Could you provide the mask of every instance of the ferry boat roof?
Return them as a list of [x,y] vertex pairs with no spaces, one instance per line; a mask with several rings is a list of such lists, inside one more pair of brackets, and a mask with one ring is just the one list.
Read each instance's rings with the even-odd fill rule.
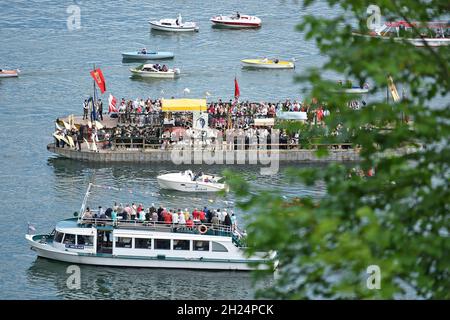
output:
[[93,228],[84,228],[78,223],[78,219],[76,218],[69,218],[71,219],[62,220],[57,223],[55,227],[55,230],[59,232],[70,233],[78,234],[83,235],[91,235],[95,234]]

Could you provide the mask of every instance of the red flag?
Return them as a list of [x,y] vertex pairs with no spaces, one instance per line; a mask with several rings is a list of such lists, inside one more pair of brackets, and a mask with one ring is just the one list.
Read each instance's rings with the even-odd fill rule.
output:
[[114,96],[110,94],[109,97],[108,102],[109,100],[109,111],[108,111],[109,113],[114,112],[112,113],[117,113],[118,111],[116,107],[117,100]]
[[104,77],[101,70],[99,69],[95,69],[89,73],[91,74],[91,75],[94,79],[100,89],[101,93],[104,93],[106,90],[106,85]]
[[238,99],[240,95],[240,92],[238,83],[236,77],[235,78],[235,94],[234,92],[235,99]]

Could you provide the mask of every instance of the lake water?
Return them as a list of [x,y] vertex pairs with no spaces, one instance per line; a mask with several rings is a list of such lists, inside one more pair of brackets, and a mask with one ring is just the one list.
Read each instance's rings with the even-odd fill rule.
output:
[[[234,93],[234,76],[239,80],[242,99],[276,101],[287,98],[299,99],[301,87],[294,82],[294,76],[309,67],[323,63],[324,59],[311,42],[305,42],[302,34],[293,29],[304,14],[333,15],[334,11],[318,5],[304,12],[299,1],[268,1],[262,6],[260,1],[179,1],[55,1],[1,1],[0,40],[0,68],[20,68],[22,73],[19,79],[0,79],[0,177],[1,181],[0,196],[2,207],[0,225],[0,299],[89,299],[93,298],[160,299],[218,299],[253,298],[251,279],[248,273],[94,267],[82,266],[82,290],[69,290],[66,285],[66,264],[36,258],[24,240],[28,222],[34,223],[38,231],[51,231],[55,223],[79,210],[87,184],[92,181],[99,185],[135,190],[131,193],[95,188],[90,205],[110,206],[112,201],[153,203],[182,208],[204,205],[233,208],[235,199],[231,194],[225,198],[209,195],[196,195],[189,199],[185,194],[158,191],[156,175],[162,172],[186,168],[173,165],[94,165],[58,158],[47,152],[46,145],[50,142],[55,118],[69,114],[81,114],[82,101],[92,94],[92,81],[89,72],[94,63],[104,71],[108,91],[101,97],[106,102],[109,92],[119,98],[153,97],[182,97],[184,88],[190,88],[189,98],[205,97],[205,92],[211,93],[210,100],[231,99]],[[181,69],[182,76],[177,80],[147,81],[130,80],[129,68],[135,64],[123,64],[120,52],[143,48],[173,51],[176,59],[164,62]],[[255,188],[269,188],[288,196],[321,196],[325,187],[307,188],[300,184],[288,185],[283,173],[267,178],[260,175],[257,167],[244,166],[238,168]],[[209,19],[212,15],[236,12],[258,15],[263,21],[263,27],[257,30],[220,30],[212,28]],[[200,33],[168,34],[150,31],[148,20],[174,16],[182,14],[185,21],[193,20],[199,23]],[[296,70],[264,71],[246,71],[241,69],[240,59],[264,56],[297,59]],[[66,26],[68,5],[79,5],[81,12],[81,29],[70,31]],[[217,173],[224,167],[212,167],[202,170]],[[240,219],[245,215],[237,210]]]

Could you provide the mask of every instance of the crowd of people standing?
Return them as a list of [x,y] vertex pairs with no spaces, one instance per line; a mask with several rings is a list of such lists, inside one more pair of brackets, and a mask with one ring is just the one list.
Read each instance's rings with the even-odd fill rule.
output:
[[[209,137],[205,139],[195,132],[193,123],[192,112],[162,112],[162,100],[144,99],[127,100],[122,98],[115,112],[108,111],[111,118],[118,118],[116,127],[107,130],[96,127],[96,121],[103,121],[103,104],[100,99],[95,103],[90,97],[83,102],[83,120],[90,120],[90,125],[73,126],[70,130],[64,128],[56,132],[58,136],[71,137],[74,144],[70,146],[81,151],[81,144],[104,141],[103,147],[111,146],[115,143],[126,148],[133,138],[133,143],[144,144],[148,147],[168,148],[171,144],[190,143],[194,145],[201,142],[204,146],[214,143],[214,137]],[[208,120],[208,128],[219,130],[225,139],[225,129],[239,129],[238,135],[243,135],[246,144],[255,139],[269,143],[273,127],[255,125],[255,119],[276,119],[279,114],[285,112],[302,112],[306,115],[304,123],[315,124],[327,131],[323,121],[330,113],[324,103],[320,103],[317,99],[312,99],[310,103],[287,99],[282,102],[254,102],[246,101],[235,103],[231,100],[227,102],[220,99],[216,102],[212,102],[207,105]],[[289,133],[285,130],[281,130],[279,137],[280,148],[298,147],[300,132]],[[68,139],[56,139],[55,143],[57,147],[63,147],[68,144]],[[176,133],[171,129],[184,130],[185,138]],[[97,147],[94,143],[90,149],[96,151]],[[188,135],[190,131],[195,133]]]
[[210,209],[206,207],[200,208],[195,208],[191,211],[186,208],[184,210],[180,209],[169,209],[160,205],[158,208],[153,204],[146,209],[142,203],[138,204],[134,203],[125,205],[115,202],[114,205],[105,209],[100,205],[96,211],[91,210],[88,206],[82,217],[85,221],[89,222],[93,219],[109,221],[128,221],[145,223],[146,222],[152,222],[169,225],[184,226],[189,228],[193,228],[197,225],[204,224],[209,224],[213,227],[227,227],[231,230],[235,230],[237,226],[237,219],[233,211],[228,212],[227,209]]

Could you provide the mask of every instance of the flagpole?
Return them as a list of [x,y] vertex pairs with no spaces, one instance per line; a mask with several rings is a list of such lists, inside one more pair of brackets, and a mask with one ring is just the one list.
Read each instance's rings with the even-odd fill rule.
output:
[[[94,90],[93,97],[94,101],[93,101],[95,104],[96,96],[96,90],[95,83],[95,79],[93,79],[93,92]],[[95,62],[93,65],[93,69],[95,72]]]
[[[91,119],[92,113],[94,107],[95,95],[95,79],[93,79],[93,95],[92,106],[93,107],[89,106],[89,118],[87,119]],[[93,70],[95,70],[95,62],[93,65]]]

